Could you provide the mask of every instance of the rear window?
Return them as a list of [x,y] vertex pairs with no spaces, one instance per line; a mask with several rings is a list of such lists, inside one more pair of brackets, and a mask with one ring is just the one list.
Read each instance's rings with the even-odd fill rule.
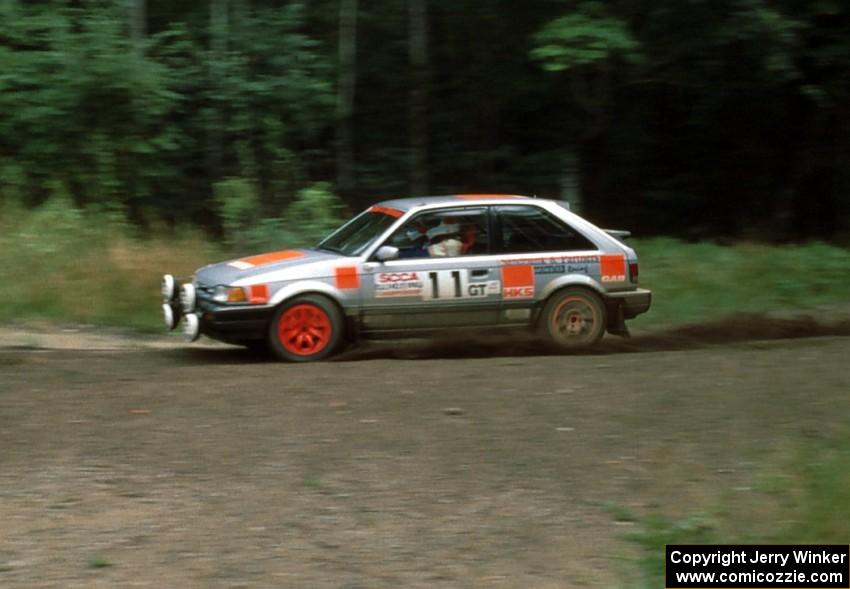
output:
[[581,234],[559,219],[539,207],[520,205],[495,207],[498,232],[497,241],[497,253],[523,253],[597,250],[597,246]]

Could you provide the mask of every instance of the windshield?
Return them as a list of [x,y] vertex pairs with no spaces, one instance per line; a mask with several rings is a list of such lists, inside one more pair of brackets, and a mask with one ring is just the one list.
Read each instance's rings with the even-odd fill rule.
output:
[[370,209],[359,215],[342,226],[329,236],[318,244],[317,248],[349,256],[355,256],[362,253],[392,225],[396,222],[402,212],[392,210],[392,213]]

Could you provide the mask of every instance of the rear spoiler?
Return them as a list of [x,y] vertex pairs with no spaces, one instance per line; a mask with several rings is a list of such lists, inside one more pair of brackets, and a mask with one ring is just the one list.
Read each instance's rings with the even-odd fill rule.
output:
[[603,229],[603,231],[616,239],[622,240],[630,237],[632,232],[625,230]]

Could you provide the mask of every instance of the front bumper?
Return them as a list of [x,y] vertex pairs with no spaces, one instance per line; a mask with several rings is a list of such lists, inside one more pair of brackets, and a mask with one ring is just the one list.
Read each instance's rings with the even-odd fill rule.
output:
[[267,327],[274,311],[272,307],[255,305],[243,306],[224,305],[212,300],[212,289],[187,282],[182,284],[167,273],[162,279],[162,311],[165,324],[168,329],[174,329],[180,324],[186,341],[195,341],[202,333],[212,338],[230,343],[243,344],[250,341],[264,339],[267,333]]
[[623,319],[630,319],[649,310],[651,305],[652,295],[651,291],[644,289],[638,289],[631,291],[608,293],[607,298],[612,302],[618,304],[622,311],[623,315]]
[[265,339],[267,332],[267,327],[273,311],[271,308],[239,308],[223,307],[210,304],[204,301],[199,301],[197,312],[200,320],[200,333],[212,338],[230,343],[242,343],[253,340]]

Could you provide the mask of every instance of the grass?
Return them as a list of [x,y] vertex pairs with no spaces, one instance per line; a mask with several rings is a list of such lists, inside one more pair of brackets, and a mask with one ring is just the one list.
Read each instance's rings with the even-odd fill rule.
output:
[[790,246],[774,246],[746,243],[730,246],[707,243],[690,244],[670,239],[630,240],[640,257],[641,285],[653,291],[653,309],[631,322],[636,327],[657,328],[716,319],[738,313],[784,311],[815,311],[832,305],[847,304],[850,298],[850,251],[821,243]]
[[88,568],[100,569],[115,566],[112,562],[102,557],[94,557],[88,561]]
[[[161,232],[152,236],[141,236],[117,214],[80,211],[59,198],[31,211],[8,205],[0,209],[0,296],[5,303],[0,307],[0,321],[31,320],[122,326],[143,330],[160,330],[159,281],[164,272],[184,277],[208,262],[229,258],[231,254],[201,236],[200,232]],[[730,247],[707,243],[691,244],[669,239],[631,240],[641,259],[641,284],[654,292],[652,309],[632,322],[632,326],[651,330],[714,319],[741,312],[814,310],[824,306],[846,304],[850,290],[850,251],[819,243],[800,246],[770,246],[745,243]]]
[[[656,512],[641,517],[634,515],[629,517],[638,523],[637,528],[625,538],[638,548],[638,555],[631,563],[641,579],[640,587],[663,587],[664,561],[664,545],[669,544],[703,544],[710,543],[733,544],[845,544],[850,536],[850,521],[845,514],[850,501],[850,437],[846,433],[831,440],[807,441],[780,452],[769,460],[764,471],[757,474],[754,492],[747,502],[730,502],[708,507],[676,521]],[[623,514],[607,509],[618,522]]]
[[162,273],[186,275],[220,254],[196,233],[180,236],[140,237],[129,226],[114,215],[103,213],[86,214],[60,201],[50,203],[32,212],[7,207],[0,211],[0,298],[5,302],[0,308],[0,321],[27,320],[46,320],[60,322],[123,326],[141,330],[159,329],[161,322],[159,314],[159,284]]
[[598,506],[604,511],[610,515],[615,522],[629,522],[629,523],[637,521],[637,516],[633,511],[619,504],[611,502],[601,502]]
[[768,530],[767,538],[775,543],[822,543],[845,544],[850,536],[850,521],[845,514],[850,503],[850,436],[836,442],[823,442],[817,445],[809,444],[795,449],[759,485],[759,492],[773,501],[779,524],[775,530]]

